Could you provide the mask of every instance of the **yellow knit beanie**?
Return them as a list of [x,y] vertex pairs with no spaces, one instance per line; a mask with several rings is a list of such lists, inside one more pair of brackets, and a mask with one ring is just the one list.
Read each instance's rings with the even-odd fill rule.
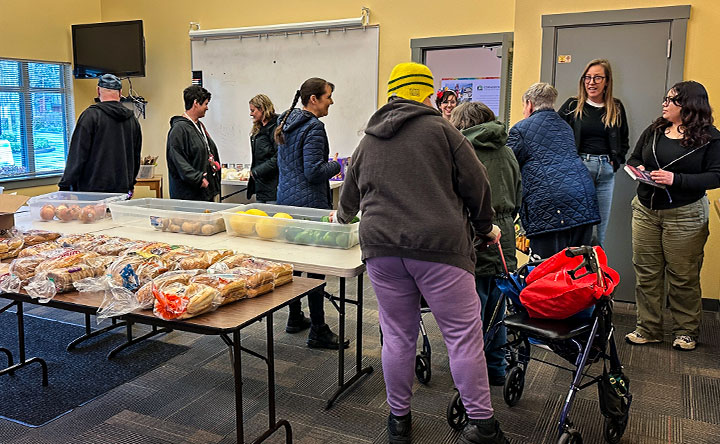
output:
[[422,102],[434,92],[433,76],[431,71],[427,66],[416,63],[409,62],[396,65],[392,71],[388,83],[388,98],[395,96],[406,99]]

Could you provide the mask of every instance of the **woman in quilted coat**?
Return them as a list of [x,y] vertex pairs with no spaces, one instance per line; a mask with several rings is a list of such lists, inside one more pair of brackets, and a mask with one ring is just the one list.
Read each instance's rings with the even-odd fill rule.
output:
[[554,87],[546,83],[535,83],[522,95],[524,119],[510,129],[507,144],[514,152],[521,169],[522,189],[521,220],[529,240],[531,253],[542,258],[547,258],[569,246],[589,245],[591,241],[593,225],[598,224],[600,219],[596,194],[592,179],[577,153],[573,130],[553,109],[558,93]]

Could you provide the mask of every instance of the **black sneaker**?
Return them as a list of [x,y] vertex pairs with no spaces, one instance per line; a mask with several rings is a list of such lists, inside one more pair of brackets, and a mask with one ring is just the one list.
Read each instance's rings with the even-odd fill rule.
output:
[[311,320],[307,317],[305,317],[304,313],[301,311],[299,316],[289,316],[285,329],[287,333],[297,333],[310,328],[311,324]]
[[468,423],[459,436],[455,444],[509,444],[509,442],[500,429],[498,421],[493,417],[482,420],[470,419]]
[[409,413],[403,416],[396,416],[391,413],[389,414],[387,423],[389,444],[411,444],[411,411]]
[[[338,335],[332,332],[327,324],[318,327],[312,326],[309,333],[307,341],[307,345],[312,348],[338,349],[338,342],[339,340]],[[349,348],[349,340],[346,340],[344,344],[344,348]]]

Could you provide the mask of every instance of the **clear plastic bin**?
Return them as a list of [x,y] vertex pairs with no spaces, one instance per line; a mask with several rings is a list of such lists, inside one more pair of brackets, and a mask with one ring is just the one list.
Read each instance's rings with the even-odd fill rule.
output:
[[154,174],[156,165],[140,165],[139,171],[137,177],[137,179],[149,179],[154,177]]
[[[229,211],[222,211],[228,233],[233,235],[273,241],[325,247],[346,249],[354,246],[359,242],[358,223],[346,224],[336,224],[324,221],[322,217],[327,217],[331,210],[254,203],[239,206]],[[259,210],[265,212],[268,216],[245,213],[249,210]],[[278,213],[283,213],[292,217],[292,219],[287,218],[273,217]]]
[[45,221],[56,220],[67,222],[77,220],[87,223],[102,219],[106,216],[106,210],[108,202],[125,200],[128,194],[113,193],[58,191],[33,197],[28,200],[32,219]]
[[210,202],[149,198],[145,198],[113,203],[109,207],[114,221],[124,226],[151,227],[158,230],[198,235],[212,235],[226,230],[223,216],[218,212],[237,207],[237,204],[227,204]]

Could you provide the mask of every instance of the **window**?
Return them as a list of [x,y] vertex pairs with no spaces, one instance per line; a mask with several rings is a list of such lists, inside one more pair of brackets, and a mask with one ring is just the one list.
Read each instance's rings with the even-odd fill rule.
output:
[[69,63],[40,62],[5,59],[0,59],[0,181],[31,178],[46,175],[59,175],[64,170],[74,119],[71,72]]

